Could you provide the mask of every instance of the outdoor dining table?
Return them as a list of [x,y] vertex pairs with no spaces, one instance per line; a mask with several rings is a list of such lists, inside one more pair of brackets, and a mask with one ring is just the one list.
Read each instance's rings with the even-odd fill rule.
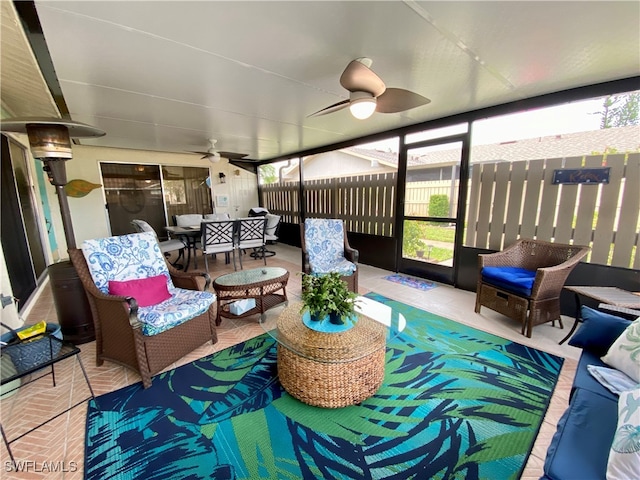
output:
[[180,237],[184,241],[187,246],[187,257],[184,269],[185,273],[187,271],[190,263],[191,253],[193,250],[194,260],[195,263],[196,247],[197,239],[200,237],[201,231],[200,225],[188,226],[184,227],[180,226],[166,226],[165,230],[171,234]]

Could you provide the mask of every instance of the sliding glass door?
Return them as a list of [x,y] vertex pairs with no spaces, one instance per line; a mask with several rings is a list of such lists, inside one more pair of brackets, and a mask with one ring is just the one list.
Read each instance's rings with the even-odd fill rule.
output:
[[154,228],[161,239],[167,238],[167,234],[164,227],[173,224],[173,215],[191,213],[207,214],[213,213],[209,177],[209,169],[198,167],[164,166],[154,165],[109,163],[100,163],[104,187],[110,225],[112,235],[120,235],[135,232],[130,222],[135,219],[144,220]]

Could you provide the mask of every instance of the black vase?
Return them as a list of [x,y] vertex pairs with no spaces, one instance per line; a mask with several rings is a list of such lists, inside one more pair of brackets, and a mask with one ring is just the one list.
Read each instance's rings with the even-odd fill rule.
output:
[[329,322],[336,325],[343,325],[345,322],[343,318],[342,318],[338,315],[334,313],[330,313],[332,314],[329,314]]

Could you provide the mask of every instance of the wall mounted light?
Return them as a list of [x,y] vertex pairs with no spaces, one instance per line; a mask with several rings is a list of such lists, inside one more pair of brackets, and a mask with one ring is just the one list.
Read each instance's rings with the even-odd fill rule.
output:
[[220,183],[226,183],[226,177],[224,173],[223,172],[219,172],[219,177]]

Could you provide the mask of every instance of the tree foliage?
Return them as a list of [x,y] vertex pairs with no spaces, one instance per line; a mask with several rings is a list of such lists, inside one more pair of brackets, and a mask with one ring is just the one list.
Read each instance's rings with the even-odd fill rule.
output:
[[278,177],[276,174],[276,170],[273,165],[267,164],[268,165],[263,165],[258,168],[258,173],[261,184],[270,184],[278,182]]
[[601,122],[601,129],[607,128],[637,125],[640,123],[639,113],[640,99],[640,92],[633,92],[621,95],[610,95],[606,97],[603,103],[603,108]]

